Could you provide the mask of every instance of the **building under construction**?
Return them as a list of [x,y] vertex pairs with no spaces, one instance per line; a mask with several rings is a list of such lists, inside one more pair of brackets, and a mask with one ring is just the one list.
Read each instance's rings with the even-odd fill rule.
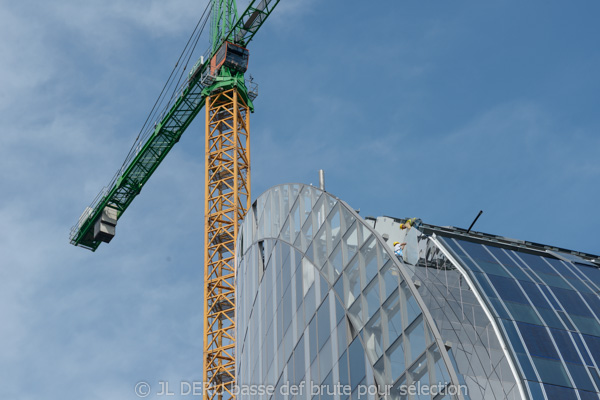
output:
[[[299,184],[277,185],[261,195],[253,204],[239,232],[236,284],[237,296],[237,385],[250,387],[255,384],[274,385],[273,395],[262,398],[331,399],[505,399],[598,400],[600,391],[600,260],[598,256],[450,227],[425,224],[400,230],[403,220],[387,217],[363,218],[342,200],[318,188]],[[391,243],[406,243],[402,257],[395,256]],[[292,384],[298,394],[285,396]]]

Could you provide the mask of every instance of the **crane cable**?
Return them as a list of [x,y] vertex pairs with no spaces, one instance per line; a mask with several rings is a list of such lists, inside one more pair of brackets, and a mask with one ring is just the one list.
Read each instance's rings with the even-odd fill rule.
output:
[[[138,134],[121,167],[115,176],[110,186],[112,186],[118,177],[127,167],[138,149],[153,130],[149,124],[149,122],[154,120],[160,107],[166,98],[166,93],[173,84],[174,81],[173,76],[177,74],[178,68],[182,59],[185,59],[185,65],[181,69],[175,88],[172,93],[170,100],[176,96],[180,83],[203,32],[210,15],[209,10],[211,6],[212,2],[208,1],[207,5],[204,10],[176,63],[144,123]],[[171,102],[169,101],[163,110],[167,110]],[[189,45],[193,42],[192,46]]]

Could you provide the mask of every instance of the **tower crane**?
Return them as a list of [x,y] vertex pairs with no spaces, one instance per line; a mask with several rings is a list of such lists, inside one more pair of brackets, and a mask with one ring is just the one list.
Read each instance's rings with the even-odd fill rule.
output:
[[211,0],[205,13],[210,9],[211,25],[211,46],[194,66],[183,83],[174,93],[161,116],[157,118],[154,126],[145,124],[127,158],[110,183],[86,209],[70,232],[70,244],[95,251],[103,241],[107,243],[114,237],[117,222],[201,109],[205,107],[205,188],[204,211],[204,328],[203,378],[206,399],[234,398],[233,389],[235,382],[235,264],[235,246],[238,228],[250,205],[250,135],[249,114],[254,111],[253,101],[257,94],[256,85],[245,80],[244,75],[247,69],[249,56],[247,46],[281,0],[253,0],[239,17],[235,0]]

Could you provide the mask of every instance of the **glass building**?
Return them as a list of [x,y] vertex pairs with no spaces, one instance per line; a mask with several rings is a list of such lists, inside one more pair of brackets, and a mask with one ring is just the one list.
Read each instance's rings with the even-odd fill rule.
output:
[[[473,232],[425,224],[406,230],[399,229],[400,219],[385,217],[363,219],[343,201],[310,185],[288,184],[271,188],[257,199],[242,225],[237,246],[236,368],[239,398],[266,399],[574,399],[600,399],[600,261],[596,256]],[[391,242],[407,242],[403,258],[395,257]]]

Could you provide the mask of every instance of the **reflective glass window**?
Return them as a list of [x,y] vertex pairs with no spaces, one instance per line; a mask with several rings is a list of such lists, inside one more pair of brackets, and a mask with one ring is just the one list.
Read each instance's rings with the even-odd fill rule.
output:
[[333,366],[332,352],[331,348],[332,346],[331,340],[327,340],[319,352],[319,360],[320,380],[322,383],[330,372]]
[[362,247],[361,252],[364,261],[366,277],[366,282],[370,282],[372,278],[376,275],[378,271],[377,256],[377,246],[375,237],[371,237],[371,239]]
[[294,371],[295,382],[297,383],[301,382],[302,378],[304,377],[305,363],[304,341],[304,337],[301,337],[296,348],[294,352]]
[[439,349],[435,346],[431,347],[431,352],[435,366],[434,370],[435,372],[435,377],[432,377],[432,382],[436,383],[447,384],[451,383],[451,380],[448,371],[444,362],[441,357]]
[[588,335],[582,335],[589,349],[591,354],[596,362],[596,365],[600,367],[600,337]]
[[411,361],[415,359],[424,351],[426,347],[426,343],[424,331],[424,326],[423,319],[419,318],[408,328],[406,336],[410,350],[410,359]]
[[338,362],[339,370],[339,379],[341,386],[345,386],[349,384],[349,373],[348,364],[347,353],[348,352],[344,351]]
[[563,359],[566,361],[575,363],[582,364],[582,361],[578,355],[570,335],[567,331],[556,329],[551,328],[550,331],[554,339],[557,348],[559,349]]
[[575,364],[567,362],[565,363],[573,381],[575,387],[581,389],[589,391],[594,391],[596,390],[587,372],[588,372],[586,367],[579,364]]
[[553,309],[557,310],[562,309],[553,295],[549,287],[545,285],[539,285],[539,287],[546,296],[546,297],[550,303],[553,308]]
[[531,355],[534,355],[547,358],[559,359],[558,354],[546,329],[546,328],[540,326],[518,322],[517,325],[528,349]]
[[582,390],[578,390],[579,395],[581,399],[582,400],[596,400],[598,399],[598,395],[596,391],[592,392],[590,392]]
[[536,357],[538,356],[532,356],[533,363],[535,365],[541,380],[545,383],[550,383],[562,386],[573,387],[569,379],[562,363],[558,361],[546,358]]
[[522,281],[518,283],[520,283],[523,289],[533,304],[535,306],[539,308],[551,309],[552,308],[546,299],[545,299],[540,290],[539,285],[529,281]]
[[334,280],[338,278],[342,272],[343,268],[342,253],[342,247],[339,243],[333,251],[329,259],[332,267],[333,269],[334,276],[333,277]]
[[576,266],[582,274],[592,282],[598,287],[600,287],[600,268],[590,266],[579,263],[575,263]]
[[309,335],[308,340],[310,345],[309,352],[311,363],[318,354],[317,331],[317,319],[315,316],[310,322],[308,329]]
[[548,400],[549,399],[572,400],[578,400],[576,395],[575,390],[569,388],[553,385],[548,384],[544,384],[544,389],[547,395]]
[[483,261],[495,264],[497,263],[491,254],[480,244],[462,240],[458,240],[458,242],[463,249],[479,264],[479,261]]
[[490,274],[488,277],[496,290],[502,299],[516,302],[524,304],[529,304],[529,303],[518,284],[514,279],[504,277]]
[[317,313],[317,325],[319,344],[319,348],[321,348],[329,337],[331,332],[330,325],[329,305],[329,301],[324,301],[319,309]]
[[386,313],[387,317],[387,322],[389,339],[391,343],[402,334],[402,321],[400,308],[400,304],[398,296],[398,288],[395,293],[393,293],[383,307]]
[[373,317],[367,324],[365,327],[364,334],[365,345],[370,352],[375,355],[375,359],[379,358],[382,354],[382,345],[381,341],[383,337],[382,332],[381,319],[381,315],[379,312],[373,316]]
[[528,305],[516,303],[511,301],[505,301],[504,304],[509,311],[513,318],[517,321],[524,322],[532,324],[542,325],[542,323],[532,307]]
[[572,336],[575,342],[577,347],[582,355],[584,363],[589,366],[593,364],[591,359],[578,333],[572,333]]
[[599,290],[598,294],[586,293],[581,293],[585,300],[593,311],[596,317],[600,319],[600,292]]
[[341,231],[340,218],[339,207],[335,207],[335,208],[329,215],[327,219],[328,221],[331,232],[331,240],[330,244],[332,249],[337,244],[341,236]]
[[338,353],[336,354],[340,354],[344,352],[348,346],[347,335],[347,330],[346,319],[344,318],[337,326],[336,333],[337,331]]
[[[421,387],[426,387],[430,384],[429,381],[426,356],[425,355],[417,361],[412,366],[409,371],[413,382],[417,382],[417,385]],[[429,394],[423,393],[419,395],[418,392],[414,399],[425,399],[429,400],[430,398]]]
[[381,306],[380,291],[379,279],[375,278],[368,286],[364,291],[365,297],[367,301],[367,313],[366,320],[370,319]]
[[352,304],[359,294],[361,289],[360,284],[360,270],[359,266],[358,259],[354,259],[347,268],[345,274],[344,279],[346,283],[346,289],[344,293],[345,297],[346,307],[348,307]]
[[364,378],[366,373],[365,369],[365,365],[364,350],[358,338],[358,336],[351,344],[348,351],[349,359],[351,384],[353,388],[357,386]]
[[405,358],[404,351],[403,342],[402,338],[398,338],[395,343],[394,342],[387,352],[390,362],[391,368],[392,380],[396,380],[405,370]]
[[558,288],[553,288],[553,291],[561,304],[562,304],[566,312],[570,314],[574,314],[584,316],[593,317],[593,315],[581,298],[578,293],[572,290],[565,289],[556,287]]
[[383,279],[385,286],[384,301],[398,288],[400,281],[400,274],[397,268],[392,261],[388,261],[384,266],[381,271],[381,275]]
[[357,252],[358,248],[358,241],[357,228],[355,223],[346,233],[344,236],[343,242],[345,246],[347,257],[348,260],[352,259]]
[[525,262],[527,267],[531,268],[534,272],[545,274],[557,275],[557,272],[552,268],[544,261],[545,257],[535,255],[523,252],[517,252],[519,257]]

